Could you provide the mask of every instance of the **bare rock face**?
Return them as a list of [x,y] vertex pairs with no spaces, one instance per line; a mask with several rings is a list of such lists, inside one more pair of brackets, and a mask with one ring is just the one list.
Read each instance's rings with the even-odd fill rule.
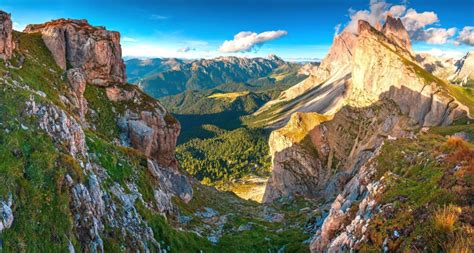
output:
[[321,157],[327,157],[329,152],[325,135],[326,129],[318,124],[328,119],[323,116],[313,113],[295,113],[285,127],[272,132],[269,140],[270,152],[272,156],[272,174],[268,182],[262,202],[271,202],[279,197],[291,195],[303,195],[309,197],[316,197],[319,191],[324,187],[324,183],[329,179],[330,171],[325,169],[326,159],[314,159],[315,155],[321,154]]
[[286,127],[272,132],[269,140],[270,150],[272,157],[272,175],[268,182],[263,201],[270,202],[282,196],[298,195],[310,198],[324,197],[330,199],[334,197],[350,177],[347,177],[357,171],[368,158],[366,150],[375,150],[388,135],[397,136],[402,136],[406,134],[400,127],[408,124],[408,120],[401,115],[396,103],[385,101],[366,108],[355,108],[345,107],[333,117],[312,113],[295,113]]
[[[351,103],[361,106],[366,106],[381,99],[393,99],[398,105],[403,113],[407,114],[421,126],[447,125],[466,111],[461,104],[457,103],[447,92],[442,90],[439,83],[443,81],[427,77],[428,73],[419,73],[423,70],[415,62],[407,48],[394,44],[390,44],[386,37],[379,35],[366,21],[359,21],[359,33],[358,46],[355,48],[353,58]],[[389,15],[387,22],[396,22],[393,26],[398,27],[398,21],[388,21],[392,19]]]
[[87,105],[87,101],[84,97],[85,88],[87,83],[84,72],[79,68],[70,69],[66,72],[67,82],[72,92],[70,99],[76,110],[80,120],[83,125],[87,124],[85,117],[88,109]]
[[[372,180],[373,170],[370,163],[366,163],[346,185],[342,191],[331,204],[329,212],[323,223],[316,233],[310,244],[310,248],[311,252],[339,252],[347,250],[363,239],[360,234],[364,232],[376,207],[377,203],[376,199],[386,190],[384,177],[378,181]],[[354,204],[358,205],[357,213],[353,214],[349,211]],[[378,149],[374,152],[371,152],[369,161],[378,154]]]
[[12,197],[11,193],[10,193],[7,200],[0,200],[0,233],[2,233],[2,231],[11,227],[13,223],[14,219],[13,212],[11,208],[13,203]]
[[28,25],[24,31],[30,33],[40,32],[46,45],[52,53],[56,62],[61,68],[65,70],[69,68],[81,68],[84,72],[87,82],[99,86],[108,86],[114,84],[125,83],[125,66],[122,59],[120,43],[120,34],[117,32],[109,31],[102,27],[93,27],[85,20],[70,20],[60,19],[37,25]]
[[0,11],[0,59],[7,60],[11,58],[13,53],[14,45],[12,38],[12,26],[11,15],[2,11]]
[[39,127],[47,133],[57,143],[64,143],[70,155],[76,158],[86,156],[87,151],[85,139],[85,135],[81,126],[74,118],[70,116],[63,110],[51,104],[36,104],[35,100],[32,97],[27,103],[26,113],[37,117]]
[[[407,49],[411,51],[411,44],[409,35],[402,23],[401,19],[399,18],[394,18],[389,14],[388,13],[386,20],[386,21],[381,31],[387,37],[391,39],[400,46]],[[381,29],[376,29],[379,30]]]
[[150,98],[133,86],[114,86],[106,88],[106,94],[109,100],[116,102],[121,102],[127,104],[132,104],[135,106],[130,106],[119,118],[117,122],[121,132],[120,138],[123,145],[135,148],[143,152],[146,156],[154,158],[162,167],[177,168],[177,163],[175,157],[175,150],[177,139],[181,129],[178,121],[157,101]]
[[464,84],[468,83],[469,82],[474,82],[474,52],[472,51],[468,52],[465,56],[455,63],[456,68],[456,72],[454,74],[450,79],[460,82]]
[[161,166],[172,168],[178,168],[174,154],[175,154],[176,141],[180,131],[180,124],[170,115],[166,113],[162,114],[155,110],[136,112],[129,110],[118,121],[119,127],[122,133],[122,142],[131,146],[141,151],[147,156],[152,157],[158,161]]

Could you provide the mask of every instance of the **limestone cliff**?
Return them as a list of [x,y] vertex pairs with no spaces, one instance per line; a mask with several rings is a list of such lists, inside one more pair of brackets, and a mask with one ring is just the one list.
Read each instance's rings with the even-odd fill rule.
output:
[[13,51],[14,47],[12,31],[12,23],[10,14],[0,11],[0,59],[7,60],[11,58],[12,56]]
[[40,32],[45,43],[51,52],[57,64],[64,70],[71,68],[79,68],[84,71],[87,82],[99,86],[107,86],[125,82],[125,66],[123,62],[120,44],[120,33],[109,31],[102,27],[96,27],[92,26],[85,20],[58,19],[42,24],[32,25],[28,25],[23,32],[32,33]]

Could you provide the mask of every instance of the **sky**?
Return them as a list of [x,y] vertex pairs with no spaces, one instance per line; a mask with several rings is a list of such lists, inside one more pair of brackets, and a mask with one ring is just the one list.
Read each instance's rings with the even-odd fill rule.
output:
[[326,55],[334,36],[345,28],[356,31],[354,25],[357,19],[365,19],[372,23],[383,21],[387,11],[400,18],[407,27],[412,40],[413,47],[416,52],[429,52],[438,56],[461,57],[466,51],[474,51],[474,0],[434,0],[430,1],[410,0],[406,1],[360,0],[351,1],[345,0],[163,0],[134,1],[116,0],[83,0],[79,1],[61,0],[0,0],[0,9],[12,14],[15,30],[22,30],[27,24],[40,23],[59,18],[87,19],[90,24],[104,26],[108,29],[120,32],[124,57],[158,57],[207,58],[228,55],[251,57],[260,57],[275,54],[285,59],[298,61],[320,59]]

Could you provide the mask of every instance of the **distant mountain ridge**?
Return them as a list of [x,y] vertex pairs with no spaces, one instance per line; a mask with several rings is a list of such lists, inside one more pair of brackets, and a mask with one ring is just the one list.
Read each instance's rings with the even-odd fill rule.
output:
[[176,58],[148,58],[144,59],[132,58],[125,61],[127,68],[126,67],[127,81],[130,83],[137,83],[141,79],[147,76],[174,69],[175,67],[190,61]]
[[230,56],[226,57],[219,57],[212,59],[201,59],[188,62],[178,59],[126,60],[129,77],[128,81],[136,83],[143,90],[155,98],[172,95],[189,90],[202,90],[211,89],[223,84],[230,83],[244,83],[249,82],[258,83],[257,79],[268,77],[276,70],[278,75],[269,80],[260,80],[264,84],[272,84],[278,82],[287,78],[286,73],[291,78],[303,75],[297,71],[299,64],[286,62],[274,55],[271,55],[267,58],[247,58]]

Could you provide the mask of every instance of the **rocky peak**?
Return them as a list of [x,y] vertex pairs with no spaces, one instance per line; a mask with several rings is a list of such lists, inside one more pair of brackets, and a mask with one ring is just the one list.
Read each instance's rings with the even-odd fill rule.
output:
[[92,26],[85,20],[59,19],[41,24],[28,25],[24,31],[28,33],[41,33],[44,41],[46,45],[51,52],[57,64],[64,70],[71,68],[81,68],[84,72],[87,82],[99,86],[109,86],[115,84],[120,84],[125,82],[125,66],[122,57],[120,42],[120,33],[106,30],[105,27],[97,26]]
[[11,15],[5,12],[1,11],[0,12],[0,59],[2,59],[7,60],[11,58],[14,46],[12,39],[12,26]]
[[400,18],[395,18],[389,13],[386,18],[386,20],[384,25],[381,31],[385,34],[384,35],[391,39],[400,46],[405,48],[409,50],[411,50],[411,44],[409,35],[404,26]]
[[283,59],[282,59],[276,55],[274,54],[270,54],[269,56],[268,54],[268,59],[275,62],[280,65],[284,64],[285,63]]
[[373,28],[367,21],[363,20],[358,20],[358,33],[360,34],[366,31],[371,31]]
[[463,83],[467,83],[467,81],[472,80],[474,80],[474,51],[470,51],[463,57],[455,63],[456,69],[455,76],[454,80],[455,79],[462,81]]

